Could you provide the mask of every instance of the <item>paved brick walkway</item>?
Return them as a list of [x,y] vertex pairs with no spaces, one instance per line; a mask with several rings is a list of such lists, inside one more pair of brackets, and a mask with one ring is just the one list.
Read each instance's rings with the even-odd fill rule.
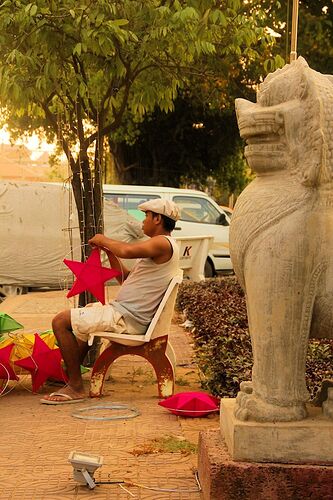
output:
[[[123,357],[114,363],[110,379],[106,384],[104,397],[100,400],[92,400],[74,405],[48,406],[39,404],[40,396],[56,389],[44,386],[39,395],[31,394],[30,375],[21,376],[22,383],[12,385],[12,390],[1,398],[0,455],[0,500],[85,499],[165,499],[194,500],[200,498],[194,476],[196,465],[196,454],[184,455],[177,453],[158,452],[149,454],[132,454],[136,450],[143,450],[152,439],[168,436],[196,443],[200,430],[218,426],[218,415],[207,418],[188,419],[175,416],[158,406],[157,389],[150,366],[142,359],[134,357]],[[26,330],[49,329],[54,313],[69,306],[63,292],[45,292],[10,298],[0,305],[0,310],[8,313],[24,325]],[[104,456],[104,464],[94,476],[97,481],[123,480],[143,486],[124,485],[125,490],[118,485],[100,485],[92,491],[73,481],[71,465],[66,461],[71,450],[93,453]],[[176,392],[199,389],[196,367],[192,362],[192,352],[188,336],[181,327],[173,324],[170,336],[177,358]],[[72,416],[73,412],[83,407],[106,404],[113,402],[119,402],[137,408],[141,414],[134,419],[106,421],[77,419]],[[110,416],[110,410],[96,410],[95,416]],[[146,489],[142,486],[173,490],[177,491],[155,491]],[[89,374],[86,383],[88,388]]]

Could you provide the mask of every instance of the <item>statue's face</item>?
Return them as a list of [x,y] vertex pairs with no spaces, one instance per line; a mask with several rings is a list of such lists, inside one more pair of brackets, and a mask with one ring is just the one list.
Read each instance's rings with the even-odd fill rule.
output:
[[299,149],[303,144],[304,113],[300,96],[300,85],[304,83],[300,81],[300,75],[291,68],[287,70],[278,71],[268,77],[262,85],[258,94],[258,103],[252,103],[243,99],[236,99],[236,109],[239,128],[241,137],[245,139],[247,143],[245,154],[250,167],[259,174],[280,170],[287,168],[292,158],[297,161],[299,157]]

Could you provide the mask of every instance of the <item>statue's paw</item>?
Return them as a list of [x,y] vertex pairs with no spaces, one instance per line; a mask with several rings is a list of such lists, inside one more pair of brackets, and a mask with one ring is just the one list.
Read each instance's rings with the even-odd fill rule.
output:
[[242,421],[245,421],[249,419],[249,416],[248,411],[246,407],[248,396],[249,395],[242,391],[239,391],[236,398],[236,403],[234,411],[234,416],[238,419]]
[[266,402],[254,394],[247,394],[243,392],[239,392],[236,399],[236,404],[234,414],[236,418],[243,421],[247,420],[261,422],[295,421],[304,419],[307,415],[306,409],[304,404],[299,404],[291,406],[281,406]]
[[236,406],[234,410],[234,416],[239,420],[244,421],[248,420],[248,413],[247,409],[242,408],[238,406]]
[[252,381],[244,381],[240,383],[240,391],[245,393],[248,394],[252,394],[253,390],[253,385]]
[[244,393],[246,392],[239,391],[236,397],[236,406],[237,406],[241,408],[245,408],[248,395],[248,394]]

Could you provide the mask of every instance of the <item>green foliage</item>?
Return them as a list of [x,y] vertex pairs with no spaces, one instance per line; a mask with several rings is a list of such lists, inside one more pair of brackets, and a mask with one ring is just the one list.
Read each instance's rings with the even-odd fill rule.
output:
[[252,363],[251,354],[251,344],[248,329],[244,295],[235,278],[227,278],[220,280],[209,280],[200,283],[184,282],[181,287],[178,296],[178,308],[182,311],[186,310],[186,317],[193,322],[194,328],[193,332],[195,353],[195,358],[202,375],[202,387],[219,396],[233,396],[237,393],[241,380],[250,380]]
[[323,73],[333,74],[333,6],[332,2],[320,0],[314,2],[310,0],[302,0],[300,5],[299,18],[298,47],[298,55],[302,55],[307,61],[312,68]]
[[[271,44],[271,40],[255,17],[245,13],[238,0],[226,0],[222,7],[213,0],[136,0],[80,2],[76,0],[5,0],[0,3],[0,105],[9,121],[10,128],[20,134],[42,129],[48,138],[56,137],[67,157],[73,174],[72,184],[79,217],[82,242],[86,241],[101,226],[101,165],[103,161],[103,137],[116,132],[122,124],[138,122],[156,107],[165,112],[172,111],[177,93],[189,83],[192,74],[201,75],[208,81],[219,68],[215,61],[217,57],[227,63],[231,57],[246,61],[257,56],[260,50]],[[92,163],[88,151],[91,146],[95,150]]]
[[[171,111],[160,106],[152,112],[140,117],[129,114],[117,132],[111,135],[111,149],[115,158],[119,181],[130,184],[157,184],[179,186],[185,179],[188,184],[204,185],[208,175],[213,176],[225,191],[240,192],[246,184],[245,164],[241,150],[241,143],[233,111],[235,97],[255,98],[255,86],[264,71],[264,60],[272,70],[284,63],[280,56],[272,56],[273,39],[266,34],[265,27],[268,21],[258,2],[255,10],[251,11],[241,2],[232,2],[232,8],[238,5],[236,18],[230,19],[230,8],[226,5],[221,6],[220,10],[207,12],[204,18],[210,20],[214,23],[221,22],[223,35],[211,54],[206,54],[191,69],[183,67],[183,82]],[[193,128],[193,124],[203,122],[204,128]]]
[[217,198],[223,193],[228,194],[241,192],[249,181],[249,171],[243,155],[243,143],[240,138],[235,114],[232,108],[218,109],[201,96],[195,96],[189,91],[182,91],[174,104],[174,112],[167,113],[156,110],[145,118],[142,123],[137,124],[135,129],[127,127],[132,133],[132,137],[117,143],[112,142],[114,154],[121,157],[125,167],[121,180],[126,184],[161,185],[166,185],[178,187],[194,185],[201,189],[207,187],[207,177],[212,177],[216,183],[218,193]]
[[[119,2],[100,0],[86,4],[71,0],[58,1],[36,0],[33,4],[27,0],[17,0],[13,2],[4,1],[0,7],[1,86],[0,101],[13,114],[19,116],[26,115],[35,120],[45,118],[45,106],[55,114],[61,113],[61,121],[68,125],[67,138],[78,139],[70,121],[77,119],[75,105],[78,100],[82,101],[82,112],[86,119],[96,124],[103,117],[104,126],[109,122],[114,124],[125,103],[127,110],[137,116],[142,116],[156,106],[165,111],[173,110],[173,101],[195,62],[217,53],[238,53],[242,48],[251,47],[264,32],[252,20],[246,20],[234,10],[238,3],[227,1],[223,12],[211,1],[164,2],[153,0],[126,0]],[[113,130],[117,127],[108,125]]]
[[[299,4],[299,11],[298,34],[297,53],[305,58],[312,68],[323,73],[333,74],[333,3],[326,0],[301,0]],[[275,56],[282,56],[288,63],[289,61],[292,19],[292,0],[282,0],[278,3],[274,0],[261,0],[260,8],[266,12],[269,27],[280,36],[272,50]],[[257,0],[251,0],[248,4],[258,4]],[[270,63],[266,62],[266,70],[270,71]]]
[[[199,283],[186,282],[182,284],[178,295],[177,304],[179,309],[186,312],[186,316],[194,325],[193,335],[196,361],[202,374],[202,386],[217,396],[235,397],[239,389],[239,382],[251,379],[252,355],[250,338],[248,328],[245,297],[235,277],[226,277],[221,279],[215,279]],[[306,379],[308,388],[312,397],[320,386],[323,379],[332,378],[333,354],[333,341],[325,340],[310,340],[309,345],[306,366]]]
[[312,339],[309,343],[307,361],[307,371],[306,373],[308,386],[310,387],[311,395],[313,396],[320,389],[322,380],[327,379],[333,379],[333,341],[329,342],[325,340],[316,340]]
[[[113,139],[118,144],[114,151],[124,164],[122,182],[140,184],[165,184],[177,186],[181,184],[204,186],[208,175],[214,178],[220,191],[237,193],[243,189],[248,181],[248,177],[242,152],[243,146],[234,117],[231,112],[234,107],[234,97],[242,97],[255,101],[255,86],[262,81],[264,75],[284,65],[289,60],[292,1],[279,2],[250,0],[242,3],[241,12],[249,19],[256,19],[257,24],[276,33],[275,44],[264,44],[258,39],[249,46],[241,48],[241,58],[236,50],[230,51],[218,45],[215,54],[205,60],[206,66],[197,76],[194,71],[190,77],[190,84],[182,90],[174,104],[174,111],[167,113],[156,110],[145,118],[142,124],[131,118]],[[303,0],[300,5],[298,52],[307,58],[311,66],[323,72],[333,72],[332,55],[332,37],[333,7],[325,1],[314,2]],[[250,44],[253,33],[244,29],[243,36]],[[203,123],[202,129],[192,129],[194,123]],[[224,13],[215,12],[212,16],[213,20]]]
[[165,113],[157,110],[143,121],[138,127],[138,136],[133,145],[128,145],[124,142],[119,145],[125,165],[133,165],[126,172],[124,183],[150,185],[168,185],[177,187],[181,185],[195,185],[202,188],[206,186],[208,176],[214,177],[220,189],[228,194],[240,192],[245,186],[247,182],[246,166],[242,152],[242,142],[239,136],[238,129],[234,112],[227,110],[222,111],[215,109],[195,98],[182,93],[175,101],[175,110],[171,113]]

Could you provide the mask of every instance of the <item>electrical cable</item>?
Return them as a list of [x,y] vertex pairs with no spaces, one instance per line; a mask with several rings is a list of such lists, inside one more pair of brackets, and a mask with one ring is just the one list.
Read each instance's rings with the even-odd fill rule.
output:
[[140,488],[149,490],[153,491],[166,492],[187,493],[194,493],[199,492],[202,490],[198,488],[196,489],[188,489],[168,488],[150,487],[143,485],[139,483],[129,482],[125,482],[125,485],[130,486],[135,486]]
[[123,484],[127,486],[132,486],[153,491],[163,492],[188,493],[194,493],[201,492],[202,490],[199,480],[197,470],[195,473],[195,479],[197,484],[197,488],[195,489],[166,488],[162,488],[155,486],[146,486],[140,483],[136,483],[128,480],[100,481],[95,481],[95,485],[108,484],[119,484],[119,485]]
[[[129,407],[128,405],[120,403],[111,403],[113,404],[93,405],[95,406],[86,407],[79,409],[71,414],[72,417],[81,419],[94,420],[106,421],[119,420],[126,420],[134,418],[141,414],[138,409]],[[82,415],[81,413],[89,411],[98,410],[104,410],[102,409],[121,410],[127,410],[133,414],[125,415],[116,415],[108,417],[100,417],[96,416]]]
[[94,481],[96,485],[97,484],[99,485],[104,484],[125,484],[125,481],[123,480],[114,480],[112,481]]

